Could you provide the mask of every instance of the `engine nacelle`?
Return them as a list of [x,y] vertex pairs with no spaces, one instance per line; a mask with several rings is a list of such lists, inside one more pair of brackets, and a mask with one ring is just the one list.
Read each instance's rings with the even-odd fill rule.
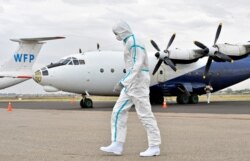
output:
[[217,46],[220,52],[221,52],[229,56],[241,56],[246,54],[250,52],[250,51],[248,51],[246,47],[242,45],[237,45],[229,44],[225,43],[227,44],[218,44]]
[[194,50],[186,50],[180,49],[176,48],[178,49],[174,49],[170,51],[169,52],[169,57],[170,59],[183,60],[192,60],[197,59],[201,57],[202,57],[202,55]]

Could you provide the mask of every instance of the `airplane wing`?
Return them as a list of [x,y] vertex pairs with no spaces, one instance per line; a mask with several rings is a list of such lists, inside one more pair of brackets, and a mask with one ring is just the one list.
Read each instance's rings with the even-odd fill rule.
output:
[[22,73],[24,74],[16,73],[7,73],[3,72],[5,73],[0,73],[0,78],[21,78],[28,79],[32,78],[32,74],[30,73]]
[[26,38],[14,39],[10,39],[11,41],[18,42],[37,42],[42,41],[53,40],[58,39],[62,39],[66,38],[61,36],[57,36],[55,37],[45,37],[31,38]]
[[31,76],[24,75],[14,76],[1,76],[0,74],[0,78],[18,78],[29,79],[33,77]]

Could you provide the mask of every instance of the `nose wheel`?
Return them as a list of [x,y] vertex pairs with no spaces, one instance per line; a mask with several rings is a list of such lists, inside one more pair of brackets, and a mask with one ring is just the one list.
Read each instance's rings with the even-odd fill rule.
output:
[[83,97],[80,102],[81,109],[82,108],[93,108],[93,102],[90,98],[86,98],[86,96],[85,95],[81,96]]

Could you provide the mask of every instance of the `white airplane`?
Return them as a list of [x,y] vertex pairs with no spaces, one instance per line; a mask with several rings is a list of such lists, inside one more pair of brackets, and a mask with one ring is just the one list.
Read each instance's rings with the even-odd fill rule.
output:
[[[152,73],[151,75],[150,96],[151,103],[163,103],[163,96],[177,96],[177,103],[186,104],[199,102],[198,95],[205,94],[204,88],[207,84],[211,84],[214,90],[217,91],[247,79],[250,77],[250,56],[247,55],[250,53],[250,43],[242,44],[216,44],[221,30],[221,23],[216,32],[214,45],[209,48],[199,42],[193,42],[202,49],[184,50],[178,49],[168,50],[175,37],[175,33],[171,38],[165,51],[161,51],[154,41],[151,41],[152,45],[156,48],[157,52],[155,55],[149,54],[149,68]],[[113,92],[114,85],[123,77],[126,72],[124,68],[123,56],[123,52],[109,51],[100,51],[98,47],[98,50],[89,52],[75,54],[62,58],[59,62],[51,64],[35,72],[33,78],[36,82],[43,86],[45,91],[50,92],[63,91],[82,94],[83,98],[80,103],[81,107],[92,107],[93,101],[85,96],[90,95],[114,96],[119,94]],[[238,60],[233,63],[228,63],[234,60]],[[166,65],[162,65],[163,61]],[[176,73],[176,67],[178,70]]]
[[44,42],[40,42],[42,41],[58,39],[61,39],[65,37],[43,37],[41,38],[27,38],[15,39],[11,39],[11,41],[18,42],[19,46],[16,52],[12,55],[10,59],[1,65],[0,70],[0,89],[3,89],[17,84],[32,78],[33,71],[32,73],[32,67],[37,57]]

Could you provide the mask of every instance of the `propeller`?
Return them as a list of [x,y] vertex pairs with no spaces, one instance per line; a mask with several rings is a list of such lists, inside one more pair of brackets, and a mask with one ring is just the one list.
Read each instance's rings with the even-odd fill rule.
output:
[[207,46],[200,42],[196,41],[194,41],[194,44],[200,48],[204,50],[203,51],[204,56],[209,56],[206,64],[205,69],[203,76],[204,80],[205,79],[209,71],[212,61],[216,59],[219,59],[224,61],[233,62],[233,60],[227,55],[219,51],[219,49],[217,45],[216,44],[221,32],[222,27],[222,23],[220,23],[217,29],[215,37],[213,47],[209,49]]
[[[154,69],[152,74],[154,75],[158,70],[162,63],[163,61],[164,63],[165,64],[169,66],[175,71],[177,70],[174,63],[172,61],[169,57],[169,48],[173,42],[175,37],[175,32],[170,39],[168,43],[167,48],[162,52],[158,46],[155,42],[155,41],[152,40],[150,41],[152,45],[157,51],[155,54],[155,56],[159,59]],[[167,53],[168,55],[166,55]]]

